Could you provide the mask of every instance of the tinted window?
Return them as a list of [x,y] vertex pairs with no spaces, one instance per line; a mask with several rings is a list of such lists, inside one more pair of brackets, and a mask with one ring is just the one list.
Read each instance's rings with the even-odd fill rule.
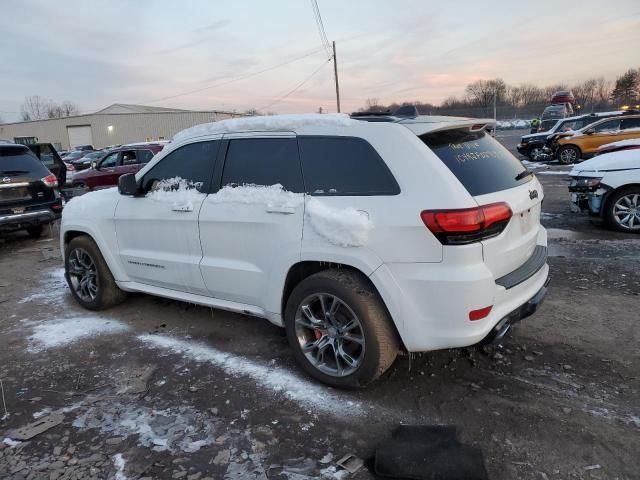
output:
[[292,138],[252,138],[231,140],[228,147],[222,179],[222,185],[242,185],[246,184],[265,185],[281,184],[285,189],[294,192],[303,192],[301,171],[296,140]]
[[135,150],[131,150],[129,151],[122,151],[122,158],[121,165],[125,166],[134,164],[138,163],[136,152]]
[[99,168],[111,168],[116,166],[120,152],[115,152],[106,156],[100,163]]
[[31,151],[26,148],[14,147],[4,147],[0,146],[0,173],[3,177],[6,176],[10,177],[28,175],[32,175],[39,178],[45,177],[50,173],[37,157]]
[[154,155],[153,151],[147,150],[138,150],[136,153],[137,159],[137,163],[141,164],[145,164],[149,162]]
[[494,139],[482,132],[472,132],[461,129],[454,129],[422,135],[421,140],[436,154],[458,179],[472,196],[476,196],[512,188],[532,180],[530,175],[516,181],[518,175],[526,170],[518,160]]
[[600,132],[615,131],[619,129],[620,125],[620,121],[619,119],[617,120],[612,120],[604,122],[593,127],[596,132]]
[[622,127],[621,127],[623,130],[630,129],[640,128],[640,118],[628,118],[622,120]]
[[150,189],[155,181],[178,177],[193,182],[198,190],[205,193],[209,192],[210,182],[219,145],[219,141],[208,141],[195,143],[183,146],[170,153],[165,157],[148,172],[145,175],[142,184],[142,188],[146,191]]
[[299,141],[306,191],[313,194],[336,195],[394,195],[399,193],[399,188],[391,173],[382,159],[371,145],[362,139],[346,137],[311,137],[299,137]]

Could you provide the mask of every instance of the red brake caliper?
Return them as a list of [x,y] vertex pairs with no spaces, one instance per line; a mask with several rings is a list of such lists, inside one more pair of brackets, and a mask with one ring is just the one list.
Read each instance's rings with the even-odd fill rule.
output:
[[315,339],[318,340],[322,337],[322,333],[320,329],[315,329],[314,332]]

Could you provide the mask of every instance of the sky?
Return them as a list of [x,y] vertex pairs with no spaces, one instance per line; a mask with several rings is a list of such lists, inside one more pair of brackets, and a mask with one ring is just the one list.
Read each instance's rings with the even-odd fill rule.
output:
[[[336,111],[335,88],[330,52],[324,49],[309,0],[177,0],[64,0],[3,0],[0,6],[0,117],[5,121],[17,121],[24,97],[35,94],[58,101],[71,100],[85,113],[96,111],[115,102],[204,110],[266,110],[282,113]],[[522,1],[317,0],[328,40],[336,42],[342,111],[355,111],[370,97],[383,103],[408,100],[437,103],[452,95],[462,95],[467,84],[475,80],[500,77],[510,84],[532,83],[540,86],[576,82],[592,77],[612,79],[630,68],[640,68],[640,0]]]

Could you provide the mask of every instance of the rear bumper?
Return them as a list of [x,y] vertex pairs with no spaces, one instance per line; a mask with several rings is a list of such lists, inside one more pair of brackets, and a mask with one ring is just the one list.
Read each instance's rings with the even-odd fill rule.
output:
[[[532,314],[546,291],[549,269],[546,258],[534,258],[535,268],[525,271],[527,263],[515,271],[523,274],[515,281],[509,282],[508,288],[497,283],[495,278],[482,260],[482,246],[475,244],[446,249],[443,261],[438,263],[384,264],[371,274],[371,279],[382,297],[394,321],[406,349],[411,352],[416,352],[470,346],[498,334],[492,332],[506,317],[512,325],[515,318],[521,319]],[[479,320],[469,320],[469,312],[491,306],[490,314]],[[546,247],[546,231],[542,228],[537,239],[539,247]]]
[[6,231],[9,230],[19,230],[34,226],[42,225],[50,223],[62,216],[58,213],[54,213],[51,209],[43,209],[14,214],[5,214],[0,216],[0,230]]

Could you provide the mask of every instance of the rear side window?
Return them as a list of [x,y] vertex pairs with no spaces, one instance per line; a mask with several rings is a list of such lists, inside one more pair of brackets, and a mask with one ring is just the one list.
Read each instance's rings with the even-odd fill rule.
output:
[[640,128],[640,118],[628,118],[622,120],[621,128],[624,130],[632,129],[636,129]]
[[306,192],[317,195],[397,195],[400,191],[399,186],[383,160],[369,143],[362,139],[349,137],[302,136],[298,138],[301,156]]
[[292,138],[247,138],[230,140],[227,152],[222,179],[222,186],[251,184],[267,186],[280,184],[287,190],[293,192],[303,192],[302,176],[296,140]]
[[44,177],[50,174],[48,170],[35,155],[26,147],[0,147],[0,175],[3,177],[8,177],[30,175],[40,178]]
[[145,174],[142,184],[143,191],[147,191],[153,186],[154,182],[176,178],[177,177],[194,183],[198,191],[205,193],[209,192],[211,178],[213,171],[220,141],[206,141],[185,145],[170,153],[162,159]]
[[482,195],[512,188],[531,180],[531,175],[517,179],[519,175],[526,170],[518,160],[494,139],[484,132],[471,132],[465,129],[453,129],[426,134],[419,137],[440,159],[451,171],[472,196]]
[[137,163],[141,164],[145,164],[147,163],[153,158],[154,154],[152,151],[148,150],[140,150],[136,151]]

